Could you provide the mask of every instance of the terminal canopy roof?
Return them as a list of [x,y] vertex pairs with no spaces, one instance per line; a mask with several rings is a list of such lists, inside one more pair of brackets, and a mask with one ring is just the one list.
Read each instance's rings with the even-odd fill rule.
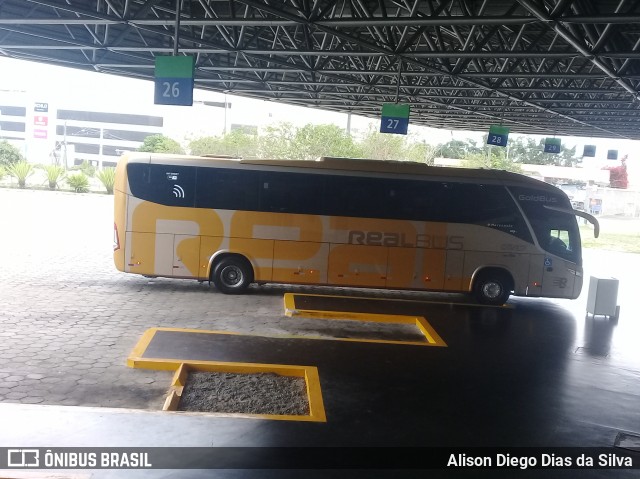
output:
[[411,105],[411,123],[446,129],[487,130],[490,124],[502,124],[519,133],[605,137],[640,138],[640,2],[633,0],[452,0],[1,0],[0,5],[0,55],[140,78],[153,78],[155,55],[195,55],[195,85],[199,88],[373,117],[380,116],[381,104],[399,102]]

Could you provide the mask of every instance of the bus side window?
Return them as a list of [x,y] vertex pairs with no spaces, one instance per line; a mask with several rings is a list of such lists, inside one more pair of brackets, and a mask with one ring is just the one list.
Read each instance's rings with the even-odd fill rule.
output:
[[158,164],[130,163],[126,166],[129,179],[129,184],[133,195],[144,200],[164,205],[173,206],[191,207],[195,206],[196,190],[196,169],[188,167]]
[[258,209],[258,172],[218,168],[199,168],[197,178],[197,198],[196,203],[197,207],[217,209],[228,209],[232,210],[239,209],[254,211]]
[[[388,218],[391,210],[389,189],[393,189],[385,179],[342,176],[337,176],[332,178],[327,188],[327,195],[326,214],[337,216],[344,216],[378,218]],[[394,199],[400,193],[399,189],[394,189]]]
[[485,226],[507,233],[533,244],[533,240],[521,214],[512,198],[504,187],[491,185],[481,185],[478,189],[478,209],[476,223]]
[[269,212],[322,214],[324,209],[324,175],[272,172],[262,172],[260,179],[260,210]]

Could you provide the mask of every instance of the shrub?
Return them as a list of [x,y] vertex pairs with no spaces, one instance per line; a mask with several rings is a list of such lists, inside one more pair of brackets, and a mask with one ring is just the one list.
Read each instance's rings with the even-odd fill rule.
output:
[[74,170],[82,172],[85,176],[90,177],[94,177],[94,176],[96,172],[96,167],[91,164],[86,160],[84,160],[81,164],[72,168]]
[[81,173],[74,174],[67,177],[67,181],[70,187],[77,193],[85,193],[89,191],[89,179],[84,173],[80,172]]
[[63,167],[58,165],[46,165],[41,168],[46,172],[48,184],[50,190],[55,190],[59,186],[59,182],[63,179],[65,175],[65,171]]
[[8,167],[12,165],[25,160],[19,149],[15,147],[5,140],[0,141],[0,166]]
[[5,169],[1,166],[0,167],[0,181],[6,174],[6,173]]
[[108,194],[113,194],[115,179],[115,168],[105,168],[97,173],[97,177],[102,183],[106,189]]
[[7,170],[10,176],[14,177],[18,180],[18,184],[20,188],[26,188],[26,179],[31,176],[34,172],[33,165],[25,161],[21,161],[16,163],[9,166]]

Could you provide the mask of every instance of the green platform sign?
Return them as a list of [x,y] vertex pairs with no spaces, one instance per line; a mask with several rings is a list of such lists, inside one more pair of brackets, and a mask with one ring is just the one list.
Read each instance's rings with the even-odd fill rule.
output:
[[506,147],[508,139],[509,132],[509,128],[507,127],[496,125],[491,125],[490,128],[487,140],[487,144],[502,147]]
[[410,113],[410,105],[406,104],[383,104],[382,109],[382,115],[380,130],[381,133],[401,134],[406,135],[408,130],[409,117]]
[[544,152],[547,153],[555,154],[559,154],[561,150],[561,140],[558,138],[547,138],[545,139],[544,148]]
[[193,102],[194,70],[195,60],[193,56],[158,56],[155,60],[155,85],[154,104],[191,106]]
[[583,157],[595,157],[596,151],[596,146],[594,145],[585,145],[583,151]]

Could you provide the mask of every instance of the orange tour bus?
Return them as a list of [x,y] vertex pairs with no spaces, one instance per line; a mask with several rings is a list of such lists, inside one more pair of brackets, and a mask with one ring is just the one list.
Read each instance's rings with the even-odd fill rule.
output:
[[594,223],[594,235],[598,235],[598,222],[592,215],[572,209],[568,196],[555,186],[517,174],[494,170],[434,167],[416,163],[321,157],[318,161],[255,160],[134,153],[123,156],[117,165],[115,189],[114,258],[118,270],[153,277],[188,278],[212,282],[222,293],[241,293],[252,283],[280,283],[440,291],[473,293],[480,303],[502,305],[510,295],[577,299],[583,287],[581,241],[576,214]]

